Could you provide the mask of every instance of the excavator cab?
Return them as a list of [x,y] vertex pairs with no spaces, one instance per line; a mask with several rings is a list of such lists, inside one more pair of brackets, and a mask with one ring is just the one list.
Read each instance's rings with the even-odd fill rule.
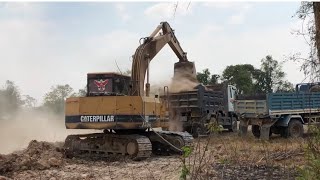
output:
[[88,73],[87,76],[87,97],[94,96],[119,96],[128,95],[129,91],[129,85],[131,80],[130,76],[123,75],[116,73]]

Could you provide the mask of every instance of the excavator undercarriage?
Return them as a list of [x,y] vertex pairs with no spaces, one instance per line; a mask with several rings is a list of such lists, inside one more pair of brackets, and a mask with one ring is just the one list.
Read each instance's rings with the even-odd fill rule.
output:
[[179,148],[180,149],[184,146],[191,146],[193,138],[189,133],[180,132],[160,131],[155,132],[153,131],[149,131],[141,132],[143,131],[132,134],[103,133],[88,134],[74,135],[69,135],[66,139],[64,147],[66,156],[69,157],[91,157],[96,156],[100,157],[116,155],[125,155],[129,157],[134,160],[142,160],[150,157],[152,153],[157,155],[180,154]]

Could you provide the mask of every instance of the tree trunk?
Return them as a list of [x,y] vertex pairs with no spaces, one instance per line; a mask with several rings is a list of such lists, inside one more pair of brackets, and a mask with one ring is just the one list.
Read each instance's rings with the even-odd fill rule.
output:
[[315,36],[317,52],[319,62],[320,64],[320,2],[313,2],[313,6],[315,22],[316,31]]

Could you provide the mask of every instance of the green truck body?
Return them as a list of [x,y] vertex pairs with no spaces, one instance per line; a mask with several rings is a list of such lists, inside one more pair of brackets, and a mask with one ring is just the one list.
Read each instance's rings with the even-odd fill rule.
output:
[[[281,135],[288,138],[289,136],[296,137],[302,136],[303,132],[303,124],[314,124],[320,122],[320,92],[301,91],[297,88],[296,92],[284,93],[270,93],[255,99],[254,97],[246,98],[238,98],[235,104],[235,111],[240,119],[240,133],[245,134],[247,130],[248,125],[252,125],[252,131],[255,136],[267,139],[272,133]],[[310,89],[314,83],[303,84],[306,90],[305,86],[310,86],[306,89]]]

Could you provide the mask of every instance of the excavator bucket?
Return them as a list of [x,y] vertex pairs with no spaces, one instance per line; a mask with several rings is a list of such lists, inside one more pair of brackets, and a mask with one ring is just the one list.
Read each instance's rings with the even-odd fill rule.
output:
[[196,70],[194,62],[190,62],[189,61],[185,62],[178,62],[174,64],[174,79],[179,79],[184,78],[182,79],[187,79],[192,82],[197,82],[196,75]]
[[199,84],[196,77],[196,71],[195,67],[194,62],[190,62],[186,61],[188,62],[178,62],[174,64],[174,75],[172,79],[171,84],[169,88],[169,91],[173,93],[184,91],[192,90]]

